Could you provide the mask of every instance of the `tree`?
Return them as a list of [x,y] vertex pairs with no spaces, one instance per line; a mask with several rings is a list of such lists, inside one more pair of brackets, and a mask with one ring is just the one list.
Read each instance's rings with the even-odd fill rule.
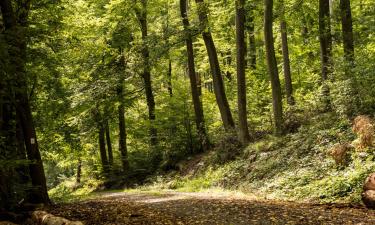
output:
[[194,53],[193,44],[189,21],[187,11],[187,0],[180,0],[180,11],[183,25],[185,33],[185,39],[187,52],[188,64],[188,72],[190,81],[191,91],[194,108],[196,124],[200,146],[203,151],[208,150],[209,146],[209,139],[206,131],[204,118],[202,101],[201,100],[199,90],[197,86],[198,84],[197,79],[198,77],[195,70]]
[[256,68],[257,61],[256,50],[255,33],[254,10],[255,6],[254,0],[249,3],[249,7],[247,15],[248,15],[247,19],[246,20],[248,34],[249,46],[248,54],[249,58],[249,64],[251,69],[255,70]]
[[237,88],[238,108],[239,126],[238,131],[239,135],[239,140],[245,145],[250,139],[247,120],[246,99],[246,90],[245,67],[245,53],[246,55],[245,46],[245,31],[244,33],[245,27],[245,0],[236,0],[236,35],[237,57]]
[[198,7],[198,13],[200,24],[200,28],[202,32],[202,36],[205,44],[209,59],[209,62],[211,70],[214,86],[214,90],[216,99],[224,126],[225,129],[228,130],[235,128],[234,120],[233,119],[225,92],[224,84],[221,72],[216,49],[211,33],[208,23],[207,9],[205,4],[203,0],[196,0]]
[[111,139],[110,134],[110,130],[108,118],[106,119],[105,120],[105,132],[107,148],[108,156],[108,162],[111,168],[113,165],[113,155]]
[[93,116],[95,121],[97,125],[98,138],[99,146],[99,150],[102,167],[103,173],[106,176],[108,176],[110,167],[108,160],[106,148],[105,131],[105,123],[103,116],[100,111],[100,107],[99,104],[96,104],[96,107],[97,108],[93,109]]
[[323,87],[322,85],[323,105],[323,110],[326,111],[330,110],[331,106],[329,94],[329,88],[326,83],[329,77],[332,72],[332,39],[331,35],[330,16],[330,9],[329,0],[319,0],[319,35],[321,55],[321,71],[322,79]]
[[272,92],[272,97],[274,120],[275,124],[274,131],[276,135],[281,135],[283,131],[283,121],[282,102],[281,89],[280,82],[278,74],[277,64],[275,54],[273,32],[273,0],[264,0],[264,6],[265,4],[264,13],[264,35],[266,51],[266,57],[269,75],[270,76]]
[[350,2],[350,0],[340,0],[341,21],[343,41],[344,53],[345,58],[348,65],[350,67],[354,65],[354,42],[353,33],[352,16]]
[[150,143],[153,148],[155,148],[157,144],[157,131],[154,125],[155,117],[155,103],[153,91],[152,86],[150,62],[150,54],[147,40],[148,36],[147,8],[147,0],[140,0],[141,8],[135,7],[137,18],[139,22],[142,35],[142,40],[143,44],[142,48],[143,64],[143,70],[142,77],[144,84],[147,104],[150,124],[150,131],[149,129],[150,137]]
[[8,50],[10,58],[10,64],[12,67],[11,73],[13,74],[12,81],[14,83],[15,99],[15,110],[20,122],[20,126],[22,129],[23,138],[28,160],[32,161],[29,166],[31,180],[34,189],[30,196],[30,201],[33,202],[49,204],[50,202],[47,191],[45,174],[37,140],[36,132],[29,100],[27,74],[25,68],[27,57],[26,48],[27,48],[25,31],[28,24],[28,16],[30,9],[31,1],[19,1],[17,5],[18,11],[17,16],[13,8],[13,3],[9,0],[4,0],[0,2],[0,6],[6,35],[6,40],[9,46]]
[[121,159],[123,170],[124,173],[128,172],[129,166],[128,158],[127,143],[127,134],[126,127],[125,112],[124,93],[124,89],[125,73],[126,65],[125,60],[124,53],[120,51],[121,52],[121,56],[119,64],[120,66],[120,78],[118,83],[117,92],[118,100],[119,104],[118,109],[119,131],[119,151],[121,155]]
[[287,102],[290,105],[294,105],[295,101],[293,95],[293,89],[292,82],[290,65],[289,52],[288,42],[287,31],[287,24],[285,18],[285,6],[284,1],[280,1],[280,12],[281,16],[280,23],[280,28],[282,44],[283,63],[283,67],[285,82],[285,88],[286,92]]

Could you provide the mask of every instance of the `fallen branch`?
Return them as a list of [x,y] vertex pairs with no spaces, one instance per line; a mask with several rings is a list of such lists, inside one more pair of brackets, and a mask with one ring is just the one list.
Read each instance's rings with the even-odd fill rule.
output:
[[32,220],[35,224],[40,225],[83,225],[83,223],[79,221],[71,221],[64,218],[55,216],[44,211],[34,211],[32,214]]

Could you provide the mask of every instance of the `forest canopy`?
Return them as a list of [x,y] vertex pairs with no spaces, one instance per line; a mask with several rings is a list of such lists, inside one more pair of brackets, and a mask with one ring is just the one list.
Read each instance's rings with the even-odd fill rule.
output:
[[[372,128],[375,109],[375,2],[368,0],[322,0],[316,1],[294,0],[122,0],[0,0],[0,209],[12,210],[23,201],[50,204],[49,192],[56,195],[67,182],[74,183],[73,188],[90,187],[92,191],[100,186],[107,188],[131,187],[147,183],[151,177],[180,169],[180,163],[197,155],[214,152],[212,163],[220,166],[234,160],[255,143],[267,143],[256,151],[242,154],[255,155],[274,150],[276,160],[287,158],[277,146],[293,145],[296,149],[291,157],[314,157],[311,149],[322,147],[326,152],[333,146],[353,141],[358,134],[360,145],[350,144],[350,148],[373,151],[374,128],[351,130],[352,121],[361,114]],[[360,170],[356,181],[355,190],[374,167],[372,157],[366,170]],[[253,168],[266,168],[270,174],[285,166],[274,162]],[[245,179],[250,182],[265,178],[255,173]],[[342,162],[340,153],[337,149],[332,155],[338,164]],[[313,146],[309,144],[309,138],[324,139]],[[306,144],[311,151],[304,150],[298,153]],[[363,141],[366,134],[370,141]]]

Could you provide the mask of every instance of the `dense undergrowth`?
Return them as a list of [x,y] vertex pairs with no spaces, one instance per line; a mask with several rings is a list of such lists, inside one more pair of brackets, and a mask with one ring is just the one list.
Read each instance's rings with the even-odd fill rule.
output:
[[351,143],[357,138],[351,128],[351,122],[346,119],[342,119],[331,113],[317,115],[299,128],[297,132],[278,138],[270,135],[256,141],[240,151],[234,160],[226,161],[226,156],[230,155],[224,148],[201,156],[199,160],[195,160],[195,166],[186,162],[181,169],[184,173],[170,174],[166,177],[158,177],[149,188],[164,189],[177,189],[185,191],[197,191],[210,188],[220,188],[245,192],[266,198],[303,201],[336,202],[359,202],[363,183],[368,174],[375,171],[374,154],[374,148],[367,148],[360,151],[353,148],[347,153],[346,160],[343,164],[337,164],[329,153],[334,145],[340,143]]
[[[341,143],[351,143],[357,138],[352,129],[351,121],[339,117],[333,113],[325,113],[313,117],[299,127],[297,132],[281,137],[277,137],[270,135],[265,135],[244,148],[240,148],[235,140],[229,136],[224,136],[222,141],[218,143],[214,150],[191,158],[177,164],[179,171],[170,171],[166,174],[153,176],[148,179],[148,185],[138,187],[143,190],[156,190],[175,189],[181,191],[202,191],[208,189],[217,189],[236,191],[252,194],[264,198],[300,201],[329,202],[359,202],[364,179],[370,173],[375,171],[375,161],[374,148],[367,148],[360,151],[353,148],[347,154],[345,161],[338,165],[329,153],[334,145]],[[81,186],[75,187],[72,181],[66,181],[50,191],[52,198],[59,201],[75,200],[83,197],[87,197],[89,193],[97,189],[103,183],[90,181]]]

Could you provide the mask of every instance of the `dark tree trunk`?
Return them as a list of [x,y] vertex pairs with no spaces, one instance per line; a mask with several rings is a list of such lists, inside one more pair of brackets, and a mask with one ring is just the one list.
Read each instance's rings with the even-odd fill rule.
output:
[[119,102],[118,110],[119,130],[119,151],[121,155],[121,160],[124,174],[125,173],[127,173],[129,168],[128,156],[127,145],[127,138],[126,125],[125,114],[124,93],[124,86],[125,76],[126,64],[124,55],[122,55],[120,63],[122,70],[120,73],[120,77],[119,82],[117,89],[118,100]]
[[211,33],[208,26],[208,21],[207,10],[203,0],[196,0],[198,7],[198,13],[199,19],[201,26],[203,40],[204,40],[209,59],[210,66],[212,74],[214,86],[214,90],[216,99],[220,112],[223,123],[226,130],[230,130],[235,128],[234,120],[233,119],[225,92],[224,84],[221,72],[216,49]]
[[[1,100],[0,104],[1,108],[0,113],[0,136],[2,140],[0,142],[0,160],[8,161],[11,160],[15,160],[13,153],[15,152],[17,147],[16,144],[19,140],[17,140],[16,132],[16,128],[15,124],[16,118],[15,110],[13,106],[14,100],[12,102],[11,93],[11,88],[8,82],[5,82],[5,77],[0,77],[0,94]],[[0,208],[4,208],[8,210],[12,208],[15,204],[14,188],[15,184],[14,179],[14,171],[8,166],[0,165]]]
[[282,104],[281,87],[279,78],[278,74],[277,63],[275,55],[274,45],[273,30],[273,0],[264,0],[265,7],[264,14],[264,34],[266,51],[266,55],[268,70],[270,76],[272,92],[273,106],[273,111],[275,124],[274,127],[276,135],[281,135],[283,132],[283,119]]
[[93,113],[94,119],[97,125],[98,136],[99,146],[99,150],[102,167],[103,173],[106,176],[110,175],[109,174],[109,164],[107,156],[106,146],[105,135],[105,126],[103,118],[100,111],[99,105],[97,104],[95,109],[93,109]]
[[110,133],[110,129],[108,119],[106,119],[105,122],[105,126],[106,140],[108,156],[108,161],[111,168],[113,165],[113,153],[111,140]]
[[341,21],[342,27],[343,44],[344,48],[344,53],[347,63],[351,68],[354,64],[354,42],[353,33],[352,16],[350,2],[350,0],[340,0]]
[[17,19],[12,7],[11,1],[7,0],[0,1],[0,6],[3,17],[3,21],[7,35],[6,39],[10,47],[9,50],[10,60],[11,64],[14,68],[15,95],[16,101],[16,112],[19,117],[25,142],[25,146],[27,154],[27,158],[32,162],[29,167],[30,171],[30,175],[34,189],[29,200],[36,203],[42,203],[49,204],[50,202],[47,191],[45,174],[41,157],[38,146],[36,134],[27,91],[27,80],[25,68],[26,60],[26,39],[25,28],[27,25],[27,19],[30,6],[30,1],[25,1],[19,4],[21,8]]
[[251,69],[255,70],[256,68],[257,59],[256,54],[256,50],[255,33],[254,14],[254,2],[251,2],[249,7],[247,23],[248,36],[249,42],[249,48],[248,52],[249,60],[249,65]]
[[237,91],[238,105],[238,111],[239,123],[238,132],[239,140],[244,144],[250,141],[250,137],[249,132],[247,120],[247,112],[246,91],[246,87],[245,64],[246,66],[245,57],[246,52],[245,49],[245,5],[245,0],[236,0],[236,36],[237,58],[237,85],[238,93]]
[[199,139],[200,143],[200,150],[204,151],[208,150],[209,146],[209,139],[206,131],[203,110],[202,102],[200,98],[199,84],[197,80],[201,81],[200,80],[197,75],[195,69],[194,54],[192,38],[189,28],[189,22],[187,12],[187,4],[186,0],[180,0],[180,11],[184,28],[185,34],[187,51],[188,65],[188,74],[189,74],[192,97],[194,108],[196,124]]
[[150,56],[149,49],[147,41],[148,36],[147,15],[147,0],[141,0],[141,9],[136,10],[137,17],[139,21],[142,35],[143,46],[142,50],[142,54],[144,66],[142,76],[144,84],[147,104],[150,123],[150,128],[149,132],[150,136],[150,143],[153,148],[155,148],[158,142],[157,139],[157,131],[154,124],[155,118],[155,102],[152,87],[151,75],[150,70]]
[[171,98],[173,96],[172,81],[172,64],[171,59],[168,59],[168,71],[167,75],[168,81],[168,92]]
[[77,184],[81,183],[81,179],[82,165],[82,161],[80,157],[78,160],[77,168],[76,181]]
[[102,123],[99,123],[98,126],[98,130],[99,148],[100,155],[103,171],[105,175],[108,175],[109,173],[109,166],[106,149],[105,136],[105,128]]
[[330,22],[330,9],[329,0],[319,0],[319,34],[321,54],[321,68],[323,88],[322,87],[323,93],[323,111],[329,111],[331,108],[329,93],[329,88],[326,82],[328,80],[329,76],[332,72],[332,52],[331,54],[332,46],[332,42]]
[[280,27],[282,43],[283,64],[283,68],[285,81],[285,88],[286,92],[287,102],[290,105],[294,105],[295,103],[293,95],[293,91],[291,73],[290,65],[289,52],[288,44],[287,31],[287,24],[285,20],[285,17],[284,12],[285,14],[284,1],[280,2],[281,6],[281,18]]

